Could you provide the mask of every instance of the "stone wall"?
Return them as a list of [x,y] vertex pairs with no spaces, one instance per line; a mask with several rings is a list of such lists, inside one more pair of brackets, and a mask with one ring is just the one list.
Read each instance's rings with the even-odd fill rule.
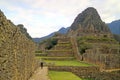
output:
[[107,72],[101,72],[99,68],[99,67],[92,66],[88,67],[73,66],[49,66],[48,70],[49,68],[49,70],[60,71],[64,71],[71,72],[76,75],[80,77],[81,78],[89,78],[91,80],[119,80],[120,78],[119,73],[120,75],[120,69],[119,71]]
[[94,63],[102,67],[100,68],[103,69],[114,69],[118,68],[119,70],[120,67],[120,63],[119,65],[120,58],[119,49],[109,49],[95,48],[97,49],[92,49],[86,50],[86,54],[85,52],[83,56],[84,56],[84,61],[91,62],[89,63]]
[[76,37],[72,37],[70,38],[73,50],[74,56],[77,60],[81,60],[82,58],[79,51],[77,42],[76,41]]
[[62,71],[66,71],[71,72],[82,78],[93,78],[93,76],[99,72],[99,67],[91,66],[92,67],[87,67],[73,66],[49,66],[49,70]]
[[48,53],[47,56],[54,57],[73,57],[73,52],[70,50],[50,50],[46,51]]
[[18,27],[17,27],[9,20],[7,20],[3,13],[0,10],[0,80],[28,80],[30,76],[31,76],[37,66],[35,65],[37,65],[34,54],[35,48],[35,44],[30,40],[23,34],[21,32]]

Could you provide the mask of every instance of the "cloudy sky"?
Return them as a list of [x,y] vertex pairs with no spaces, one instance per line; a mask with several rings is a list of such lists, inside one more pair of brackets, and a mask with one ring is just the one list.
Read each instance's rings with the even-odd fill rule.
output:
[[92,7],[96,8],[101,17],[104,22],[108,23],[114,20],[116,20],[120,19],[120,0],[0,0],[0,8],[4,13],[8,19],[10,19],[13,23],[17,25],[18,24],[23,24],[27,29],[29,34],[33,37],[40,37],[45,36],[52,32],[59,30],[62,27],[67,27],[71,25],[77,15],[82,12],[82,11],[88,7]]

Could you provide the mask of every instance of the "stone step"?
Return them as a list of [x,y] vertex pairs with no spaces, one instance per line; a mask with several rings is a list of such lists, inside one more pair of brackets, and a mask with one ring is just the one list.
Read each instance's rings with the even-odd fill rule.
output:
[[70,50],[51,50],[45,51],[49,54],[46,56],[57,57],[72,57],[73,56],[73,52],[70,48]]
[[51,50],[71,50],[73,48],[70,46],[56,46]]
[[47,56],[47,53],[35,53],[35,56]]
[[58,44],[70,44],[70,41],[58,41]]

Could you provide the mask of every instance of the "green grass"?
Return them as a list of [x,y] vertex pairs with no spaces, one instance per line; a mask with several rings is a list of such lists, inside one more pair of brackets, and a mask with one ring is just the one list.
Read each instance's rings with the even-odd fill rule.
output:
[[71,52],[73,50],[69,49],[64,49],[66,50],[47,50],[47,52]]
[[37,56],[35,57],[39,59],[44,58],[75,58],[73,57],[53,57],[41,56]]
[[45,62],[50,63],[54,63],[55,66],[87,66],[85,67],[90,66],[96,66],[94,64],[90,64],[82,61],[78,61],[74,60],[69,61],[65,60],[67,61],[62,61],[54,60],[56,61],[50,60],[45,60]]
[[55,71],[49,71],[49,74],[48,74],[51,80],[92,80],[90,79],[82,79],[70,72],[61,71],[63,72]]
[[81,79],[75,75],[70,72],[63,72],[53,71],[49,71],[49,76],[51,80],[83,80]]
[[44,60],[74,60],[76,58],[72,57],[52,57],[40,56],[36,56],[36,59],[41,60],[41,59]]
[[42,51],[40,50],[36,51],[34,52],[36,53],[42,53]]

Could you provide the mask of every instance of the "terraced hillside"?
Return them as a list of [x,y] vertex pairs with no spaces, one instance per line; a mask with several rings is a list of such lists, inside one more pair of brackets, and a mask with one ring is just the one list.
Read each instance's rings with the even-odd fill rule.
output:
[[[40,54],[40,56],[43,56],[41,58],[45,60],[70,60],[74,59],[74,57],[73,48],[71,43],[70,38],[60,37],[55,37],[53,38],[57,39],[57,44],[50,49],[45,51],[44,53]],[[37,54],[38,55],[39,57],[39,54]]]
[[55,45],[52,49],[48,50],[47,51],[48,55],[46,56],[55,57],[73,57],[73,51],[71,43],[69,38],[58,37],[57,39],[58,39],[57,45]]
[[[54,40],[48,39],[50,40],[46,40],[46,44],[42,44],[40,49],[46,53],[41,55],[39,58],[45,60],[45,63],[49,64],[49,70],[64,71],[72,72],[73,73],[80,77],[85,78],[91,78],[94,80],[118,80],[119,78],[118,73],[119,75],[120,65],[119,63],[120,59],[120,46],[118,42],[114,40],[113,36],[110,31],[108,27],[101,19],[96,9],[95,9],[91,7],[88,8],[77,16],[70,28],[67,34],[62,36],[57,34],[55,42],[55,44],[54,45]],[[113,76],[110,75],[115,73],[113,71],[117,71],[115,75]],[[103,74],[105,74],[104,78],[100,76]],[[70,57],[74,58],[70,60]],[[79,64],[82,63],[82,65]],[[68,60],[69,57],[69,62]],[[87,63],[88,65],[85,64]],[[95,64],[97,65],[92,65]],[[107,72],[110,71],[112,72]]]
[[[78,76],[84,78],[81,76],[85,76],[85,78],[89,79],[88,78],[87,76],[86,78],[86,75],[90,75],[91,73],[95,73],[99,71],[99,68],[95,66],[97,65],[92,64],[82,61],[77,61],[76,59],[73,46],[74,48],[74,46],[71,41],[71,38],[65,37],[53,37],[58,39],[56,40],[58,40],[56,45],[49,50],[45,51],[47,53],[37,53],[36,57],[41,61],[43,61],[45,65],[47,65],[50,71],[52,70],[55,71],[53,70],[58,71],[64,71],[71,72],[77,75]],[[84,70],[84,74],[82,74],[83,72]]]
[[78,40],[78,44],[79,50],[81,54],[83,57],[83,61],[86,61],[91,63],[98,64],[100,66],[101,66],[102,69],[120,69],[120,63],[119,65],[120,57],[120,49],[119,51],[120,46],[118,42],[111,38],[107,37],[101,37],[89,36],[85,36],[83,37],[79,37]]

